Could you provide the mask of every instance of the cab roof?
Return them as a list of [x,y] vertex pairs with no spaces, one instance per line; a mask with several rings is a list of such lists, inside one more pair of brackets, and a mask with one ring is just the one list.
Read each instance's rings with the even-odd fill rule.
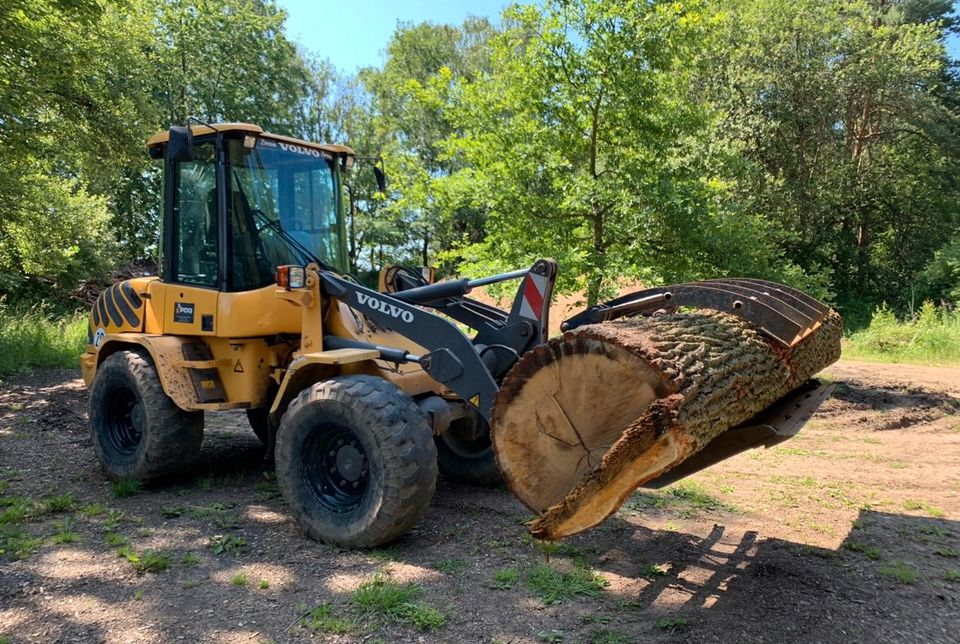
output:
[[[247,123],[233,122],[229,123],[220,123],[208,125],[190,124],[191,131],[195,137],[216,132],[237,132],[249,134],[304,146],[321,150],[329,154],[348,156],[348,167],[355,156],[354,150],[347,146],[336,144],[320,144],[281,135],[264,132],[262,128],[256,125]],[[169,139],[169,131],[164,130],[150,137],[147,142],[147,147],[152,148],[166,143]]]

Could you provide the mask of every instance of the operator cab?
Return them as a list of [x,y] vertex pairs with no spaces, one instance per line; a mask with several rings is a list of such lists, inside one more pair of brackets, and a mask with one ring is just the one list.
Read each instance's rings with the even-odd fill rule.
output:
[[293,264],[303,266],[315,261],[342,274],[347,272],[342,176],[353,164],[355,155],[348,146],[322,145],[263,132],[258,126],[238,123],[173,127],[147,141],[152,158],[164,158],[165,184],[161,262],[162,281],[209,288],[224,292],[250,291],[275,284],[278,266]]

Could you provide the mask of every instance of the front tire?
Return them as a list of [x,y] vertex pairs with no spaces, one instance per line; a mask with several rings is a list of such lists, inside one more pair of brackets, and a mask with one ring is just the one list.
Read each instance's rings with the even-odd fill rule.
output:
[[203,413],[183,411],[164,392],[154,365],[146,355],[138,351],[124,350],[108,356],[98,368],[90,393],[89,408],[90,430],[95,451],[105,473],[111,480],[134,480],[145,482],[166,477],[188,469],[198,461],[203,435]]
[[437,471],[437,455],[426,419],[412,399],[391,383],[373,376],[348,376],[323,381],[304,390],[289,405],[277,433],[275,459],[278,484],[302,528],[311,538],[345,547],[373,547],[393,540],[411,528],[425,511],[435,490]]

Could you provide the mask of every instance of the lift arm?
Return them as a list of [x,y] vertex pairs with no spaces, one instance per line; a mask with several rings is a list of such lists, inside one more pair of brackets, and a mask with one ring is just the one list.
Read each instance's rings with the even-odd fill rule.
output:
[[[477,409],[489,421],[495,395],[499,388],[495,377],[506,372],[523,353],[546,339],[546,323],[556,266],[551,260],[539,260],[531,269],[475,280],[459,280],[420,287],[392,294],[381,293],[346,279],[331,270],[318,270],[322,290],[327,295],[343,302],[379,325],[410,339],[430,351],[422,356],[414,356],[398,349],[375,347],[384,359],[400,362],[418,362],[434,380],[446,386]],[[464,297],[473,287],[523,277],[512,311],[508,313]],[[424,308],[427,305],[478,330],[477,337],[473,341],[450,321]],[[328,338],[330,344],[340,346],[340,338]]]

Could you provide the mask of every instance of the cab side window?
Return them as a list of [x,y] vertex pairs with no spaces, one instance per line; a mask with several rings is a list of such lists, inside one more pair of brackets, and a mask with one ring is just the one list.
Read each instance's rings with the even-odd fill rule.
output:
[[215,152],[213,142],[196,144],[193,160],[177,163],[175,171],[174,202],[174,218],[173,263],[176,280],[185,283],[216,288],[218,281],[217,265],[218,241]]

